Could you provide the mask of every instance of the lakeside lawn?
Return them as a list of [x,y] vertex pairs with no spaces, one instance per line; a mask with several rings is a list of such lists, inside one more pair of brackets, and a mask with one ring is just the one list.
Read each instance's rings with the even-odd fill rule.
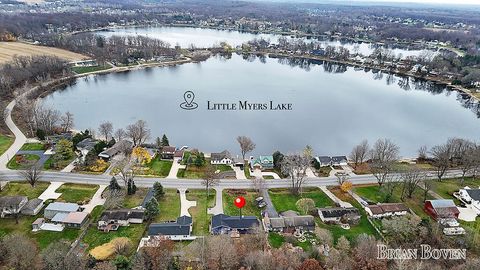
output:
[[8,136],[2,135],[0,133],[0,155],[1,155],[13,144],[14,140],[14,138]]
[[[389,202],[403,202],[417,215],[422,218],[431,218],[423,211],[424,203],[424,196],[422,188],[417,188],[413,194],[412,198],[405,198],[403,201],[401,198],[401,187],[397,186],[395,189]],[[385,202],[385,194],[378,185],[369,185],[365,186],[360,186],[354,187],[353,191],[358,195],[363,198],[368,200],[374,203],[381,203]],[[432,196],[427,194],[427,199],[434,199]]]
[[29,151],[43,151],[44,149],[44,145],[41,143],[25,143],[21,148],[20,150]]
[[176,189],[164,189],[165,194],[159,201],[160,214],[154,219],[154,222],[160,222],[176,220],[180,215],[180,195],[178,194]]
[[314,200],[316,207],[322,207],[335,206],[335,203],[325,194],[318,188],[313,187],[311,188],[304,188],[302,195],[295,195],[291,194],[290,190],[285,188],[277,188],[268,190],[273,204],[276,209],[278,213],[289,210],[293,210],[297,211],[296,203],[299,199],[304,198],[310,198]]
[[113,68],[109,65],[98,65],[100,66],[86,67],[72,67],[72,69],[75,73],[79,74],[83,74],[86,73],[99,71],[103,70],[107,70]]
[[242,215],[254,216],[261,217],[261,209],[257,207],[256,202],[255,204],[255,199],[259,196],[256,191],[252,190],[245,190],[246,194],[237,194],[234,192],[239,190],[233,190],[225,189],[222,194],[223,198],[223,204],[224,214],[234,216],[239,216],[239,209],[234,205],[234,201],[236,197],[240,196],[244,197],[246,201],[246,205],[242,210]]
[[190,208],[189,211],[193,219],[193,235],[209,235],[209,228],[211,217],[212,215],[207,214],[207,204],[209,208],[215,206],[215,195],[216,191],[212,189],[209,193],[208,201],[207,202],[206,190],[199,190],[189,189],[186,194],[187,200],[197,202],[197,206]]
[[50,184],[51,183],[43,182],[37,182],[34,188],[29,183],[23,182],[9,182],[6,187],[5,189],[0,192],[0,196],[13,196],[18,195],[27,196],[29,200],[30,199],[38,198],[47,188]]
[[316,217],[316,222],[319,227],[329,230],[332,234],[335,242],[342,236],[344,236],[350,241],[354,241],[358,235],[363,233],[377,237],[379,236],[377,232],[368,220],[367,215],[365,211],[357,201],[349,194],[341,191],[339,187],[329,187],[329,190],[337,197],[341,200],[349,203],[360,211],[361,217],[359,224],[353,226],[353,224],[349,230],[342,229],[339,225],[331,225],[323,223],[320,218]]
[[63,194],[56,201],[62,201],[74,203],[85,202],[90,201],[95,193],[99,187],[98,185],[76,184],[69,183],[65,183],[56,190],[55,192]]
[[77,239],[81,231],[77,229],[66,228],[61,232],[44,231],[32,232],[32,228],[31,224],[38,218],[43,216],[43,211],[36,216],[21,216],[19,220],[19,224],[16,223],[14,218],[4,218],[0,219],[0,238],[15,233],[21,234],[35,241],[39,246],[41,250],[45,249],[50,243],[57,241],[62,240],[72,243],[76,239]]
[[162,160],[158,158],[154,158],[149,164],[147,164],[148,169],[147,172],[149,175],[153,175],[161,177],[167,177],[169,173],[173,163],[173,161],[169,160]]
[[15,170],[19,170],[24,169],[38,161],[40,158],[39,156],[31,154],[24,154],[20,155],[16,155],[8,162],[7,167],[10,169]]
[[442,181],[432,180],[433,185],[432,190],[438,194],[442,197],[446,199],[453,199],[458,200],[453,197],[453,193],[466,186],[468,186],[471,188],[478,188],[480,185],[480,179],[473,180],[473,177],[466,177],[462,184],[461,178],[457,178],[443,179]]

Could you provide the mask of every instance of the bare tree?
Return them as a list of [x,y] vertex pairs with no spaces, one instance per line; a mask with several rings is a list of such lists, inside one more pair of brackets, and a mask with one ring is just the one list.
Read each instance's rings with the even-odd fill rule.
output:
[[201,183],[206,188],[207,202],[207,209],[208,207],[208,200],[209,196],[210,188],[218,185],[220,181],[219,181],[217,172],[216,171],[215,167],[211,165],[207,165],[207,168],[205,169],[205,173]]
[[358,164],[360,164],[364,162],[367,156],[369,149],[369,145],[367,140],[363,140],[361,143],[355,146],[350,154],[349,158],[354,161],[354,167],[356,168]]
[[293,194],[297,194],[301,193],[301,190],[306,179],[306,171],[309,167],[311,162],[310,158],[303,154],[293,154],[291,155],[286,155],[281,162],[282,173],[289,176],[291,179],[291,190]]
[[106,121],[106,122],[101,123],[98,129],[99,132],[103,137],[104,135],[105,141],[109,141],[109,139],[112,135],[113,131],[113,126],[111,122]]
[[245,136],[239,136],[237,137],[237,141],[239,144],[241,149],[241,153],[243,158],[244,161],[245,159],[245,155],[249,152],[253,151],[254,150],[256,146],[250,138]]
[[420,160],[421,161],[426,159],[427,157],[427,146],[424,145],[420,147],[418,151],[418,160]]
[[398,160],[399,150],[398,146],[388,139],[380,139],[375,142],[370,152],[370,156],[372,161],[371,166],[370,165],[373,174],[376,178],[379,185],[381,186],[386,180],[389,175],[393,170],[394,163]]
[[118,128],[114,133],[114,138],[115,138],[117,142],[122,140],[126,138],[127,135],[126,134],[125,130],[122,128]]
[[67,111],[62,117],[61,115],[61,128],[63,132],[67,132],[71,130],[74,126],[74,118],[73,114]]
[[432,190],[433,186],[434,186],[434,182],[432,180],[425,178],[423,178],[421,182],[422,187],[424,192],[423,191],[424,198],[424,202],[427,198],[427,196],[430,190]]
[[36,163],[29,166],[24,170],[20,171],[20,173],[32,187],[35,187],[36,183],[42,178],[43,173],[42,173],[40,165],[37,163]]
[[255,177],[252,181],[253,186],[255,190],[256,190],[259,195],[266,187],[265,179],[263,178],[259,178]]
[[139,120],[135,123],[127,126],[126,131],[127,136],[131,138],[133,142],[134,146],[140,145],[150,138],[150,130],[147,126],[147,123],[143,120]]
[[433,164],[435,168],[436,175],[439,181],[441,181],[446,171],[450,168],[451,164],[451,159],[453,155],[453,145],[451,141],[447,141],[447,143],[439,145],[433,146],[430,152],[434,161]]
[[38,255],[38,249],[36,245],[33,241],[26,237],[22,235],[18,234],[7,234],[1,241],[0,245],[4,248],[5,254],[1,254],[5,257],[4,265],[6,269],[27,270],[32,270],[39,269],[40,259]]
[[114,166],[114,170],[117,174],[123,181],[124,182],[124,186],[127,187],[129,181],[133,181],[135,177],[135,172],[131,167],[131,159],[127,157],[126,157],[121,160],[117,162],[118,163]]
[[402,200],[406,195],[408,198],[412,198],[413,194],[418,187],[422,180],[426,177],[425,173],[416,166],[412,166],[414,167],[410,167],[404,171],[400,173],[400,178],[402,182],[403,186],[402,195]]

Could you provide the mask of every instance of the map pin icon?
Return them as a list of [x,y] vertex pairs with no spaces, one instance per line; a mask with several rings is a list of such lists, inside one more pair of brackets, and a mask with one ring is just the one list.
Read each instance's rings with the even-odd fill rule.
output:
[[188,107],[191,107],[195,97],[194,93],[191,91],[186,91],[184,94],[184,99],[187,104]]

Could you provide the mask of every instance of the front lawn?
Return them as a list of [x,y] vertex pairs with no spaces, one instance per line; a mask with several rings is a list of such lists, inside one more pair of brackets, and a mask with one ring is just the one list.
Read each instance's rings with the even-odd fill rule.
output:
[[42,193],[46,190],[50,183],[44,182],[37,182],[34,188],[29,183],[23,182],[9,182],[6,187],[5,189],[0,192],[0,196],[17,196],[15,195],[27,196],[29,200],[30,199],[38,198]]
[[76,156],[73,156],[69,159],[63,160],[59,160],[55,163],[54,164],[53,156],[50,156],[49,159],[46,160],[43,167],[44,167],[45,170],[56,170],[61,171],[76,159]]
[[93,196],[100,186],[96,185],[76,184],[69,183],[65,183],[56,190],[57,193],[62,193],[58,200],[67,202],[76,203],[81,203],[90,201]]
[[10,169],[15,170],[19,170],[24,169],[31,165],[36,163],[40,158],[38,155],[28,154],[19,154],[21,155],[16,155],[8,162],[7,167]]
[[135,194],[131,195],[126,195],[124,200],[123,203],[123,207],[126,208],[132,208],[137,207],[142,205],[143,201],[147,194],[149,189],[147,188],[137,188],[137,190]]
[[160,214],[155,218],[154,222],[159,222],[176,220],[180,215],[180,197],[176,189],[164,189],[165,194],[159,201]]
[[197,206],[189,209],[189,213],[190,213],[193,219],[193,235],[209,235],[209,228],[211,215],[207,215],[207,204],[209,208],[215,206],[215,195],[216,191],[212,189],[209,193],[208,202],[207,201],[206,190],[188,190],[186,194],[187,200],[192,201],[197,201]]
[[321,168],[317,170],[317,175],[320,177],[328,177],[332,169],[330,166],[326,166],[324,167],[319,167]]
[[2,155],[11,145],[14,141],[14,138],[8,136],[2,135],[0,133],[0,155]]
[[292,195],[289,189],[281,188],[274,189],[270,189],[269,192],[272,202],[276,209],[278,213],[289,210],[293,210],[298,211],[296,206],[296,202],[301,198],[310,198],[314,200],[316,207],[322,207],[335,206],[335,203],[325,194],[318,188],[304,188],[304,192],[300,195]]
[[44,150],[44,145],[41,143],[25,143],[21,148],[20,150],[29,151],[39,151]]
[[261,209],[256,206],[255,200],[258,196],[257,192],[250,190],[233,190],[227,189],[223,191],[223,206],[224,214],[234,216],[239,216],[239,209],[234,205],[234,201],[236,197],[240,196],[244,197],[246,201],[246,205],[242,209],[242,215],[249,216],[254,216],[261,217]]
[[214,166],[216,171],[222,172],[233,171],[232,167],[229,165],[220,164],[218,165],[212,165]]
[[[423,209],[424,205],[424,197],[422,188],[417,188],[413,194],[412,198],[405,198],[403,201],[401,198],[401,186],[397,186],[395,189],[389,202],[402,202],[410,208],[415,213],[422,218],[428,218],[429,216],[425,213]],[[368,186],[354,187],[354,192],[361,197],[370,201],[374,203],[381,203],[386,202],[385,194],[378,185],[370,185]],[[435,199],[427,194],[427,199]]]
[[466,177],[462,184],[462,180],[457,178],[453,179],[445,179],[441,181],[433,180],[433,185],[432,190],[441,196],[446,199],[453,199],[453,193],[466,186],[468,186],[471,188],[478,188],[480,185],[480,180],[476,179],[477,180],[474,180],[470,177]]
[[163,160],[156,158],[150,162],[147,166],[149,168],[148,173],[149,175],[153,175],[161,177],[167,177],[169,173],[173,163],[173,161],[169,160]]

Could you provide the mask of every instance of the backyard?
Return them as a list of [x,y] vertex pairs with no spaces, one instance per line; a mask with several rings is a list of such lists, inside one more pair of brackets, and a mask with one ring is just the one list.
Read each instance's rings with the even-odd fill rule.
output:
[[132,208],[137,207],[142,205],[143,201],[147,194],[149,189],[147,188],[137,188],[136,193],[131,195],[126,195],[123,202],[123,207],[126,208]]
[[256,206],[255,200],[258,196],[257,192],[253,190],[230,190],[228,189],[223,191],[223,204],[224,214],[234,216],[239,216],[239,209],[234,205],[234,201],[236,197],[240,196],[244,197],[246,201],[246,205],[242,209],[242,215],[254,216],[261,217],[261,209]]
[[462,184],[462,180],[457,178],[453,179],[445,179],[441,181],[433,181],[433,185],[432,190],[436,193],[440,195],[442,197],[446,199],[454,199],[453,194],[453,193],[466,186],[468,186],[471,188],[479,188],[480,184],[480,180],[474,180],[474,179],[470,177],[466,177]]
[[0,135],[0,155],[2,155],[10,146],[13,142],[15,140],[11,137],[6,136],[4,135]]
[[190,213],[193,219],[193,235],[209,235],[209,227],[211,215],[207,215],[207,205],[212,208],[215,204],[215,196],[216,190],[210,190],[208,201],[208,205],[207,202],[206,190],[192,190],[188,190],[186,194],[187,200],[193,201],[197,201],[197,206],[189,209],[189,213]]
[[75,184],[69,183],[65,183],[56,190],[57,193],[63,193],[58,199],[58,201],[62,201],[74,203],[79,203],[83,204],[89,202],[99,187],[98,185]]
[[296,202],[301,198],[310,198],[314,200],[316,207],[322,207],[335,206],[335,203],[325,194],[318,188],[304,188],[301,195],[293,195],[289,189],[283,188],[277,188],[273,189],[270,189],[269,192],[272,202],[276,209],[278,213],[288,210],[293,210],[297,211]]

